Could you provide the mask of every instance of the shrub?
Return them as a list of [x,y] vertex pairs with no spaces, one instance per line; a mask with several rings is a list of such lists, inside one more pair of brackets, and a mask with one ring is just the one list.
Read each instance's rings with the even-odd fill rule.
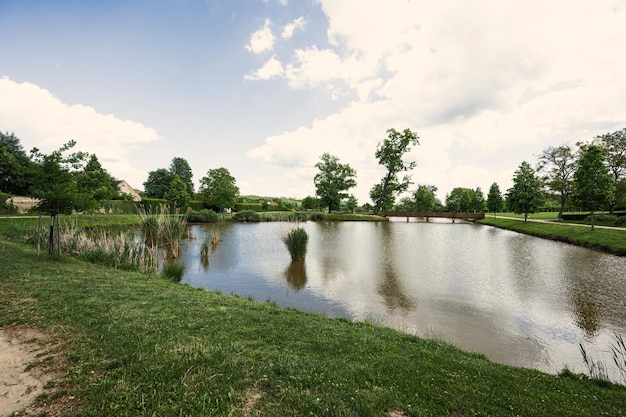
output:
[[308,218],[307,214],[302,212],[295,212],[289,216],[289,221],[296,221],[294,222],[306,221]]
[[219,221],[219,218],[218,214],[211,210],[203,209],[199,211],[193,211],[189,212],[188,217],[188,221],[194,223],[211,223]]
[[0,192],[0,214],[14,214],[18,212],[17,207],[10,201],[11,195],[6,193]]
[[322,213],[315,213],[310,216],[310,218],[311,220],[316,221],[321,221],[325,219],[325,215]]
[[175,282],[179,282],[181,281],[185,271],[185,264],[181,262],[165,262],[163,266],[161,273],[162,276],[170,279]]
[[617,227],[626,227],[626,216],[620,216],[615,220],[614,225]]
[[306,255],[308,242],[308,235],[306,231],[301,227],[296,227],[289,232],[283,239],[284,243],[285,243],[293,261],[303,261]]
[[232,217],[233,221],[238,222],[260,222],[261,218],[258,213],[255,212],[250,210],[243,210],[245,211],[238,212]]

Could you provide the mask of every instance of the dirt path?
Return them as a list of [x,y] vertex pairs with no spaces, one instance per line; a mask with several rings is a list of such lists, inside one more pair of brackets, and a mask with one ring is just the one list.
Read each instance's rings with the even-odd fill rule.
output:
[[31,415],[40,415],[43,411],[48,415],[54,415],[46,401],[57,387],[55,380],[61,377],[55,364],[55,356],[50,354],[51,339],[34,329],[5,326],[0,329],[0,417]]

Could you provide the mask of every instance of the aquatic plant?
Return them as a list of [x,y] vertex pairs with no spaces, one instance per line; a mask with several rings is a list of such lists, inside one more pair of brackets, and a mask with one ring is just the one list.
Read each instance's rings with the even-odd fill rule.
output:
[[284,236],[283,240],[290,254],[293,261],[304,261],[307,251],[308,239],[308,235],[306,231],[301,227],[295,227]]
[[174,260],[175,261],[168,261],[164,262],[163,267],[161,271],[161,275],[175,282],[180,282],[184,274],[186,266],[183,262],[179,262]]

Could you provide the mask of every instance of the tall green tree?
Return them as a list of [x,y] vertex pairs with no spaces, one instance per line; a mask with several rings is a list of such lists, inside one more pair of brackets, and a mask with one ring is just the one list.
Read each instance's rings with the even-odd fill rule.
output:
[[188,191],[187,185],[176,173],[172,181],[171,181],[169,189],[165,193],[164,197],[171,208],[176,208],[185,211],[188,207],[191,197]]
[[477,187],[474,191],[471,202],[470,209],[469,211],[476,212],[483,212],[485,209],[486,203],[484,195],[480,187]]
[[345,204],[346,208],[351,212],[354,213],[355,210],[358,206],[358,200],[353,194],[349,195]]
[[616,191],[610,205],[610,213],[613,214],[618,199],[624,197],[617,192],[617,191],[622,189],[616,186],[622,179],[626,178],[626,128],[622,129],[622,130],[602,135],[595,138],[594,143],[601,147],[604,150],[608,167],[612,175],[614,186]]
[[144,196],[151,198],[157,198],[162,199],[169,188],[172,181],[173,177],[170,171],[163,168],[156,169],[158,170],[148,172],[148,179],[143,183],[144,189]]
[[319,171],[314,178],[316,193],[323,207],[328,207],[328,212],[340,209],[341,201],[348,197],[348,190],[356,186],[356,171],[351,168],[349,164],[343,164],[339,162],[339,158],[328,153],[324,153],[321,157],[319,161],[315,166]]
[[30,195],[40,200],[37,207],[41,211],[49,213],[51,217],[49,240],[49,254],[54,253],[54,226],[56,217],[60,214],[69,214],[74,210],[79,211],[89,207],[89,196],[79,193],[74,174],[79,170],[87,157],[86,153],[80,152],[66,153],[76,145],[76,141],[69,141],[58,150],[46,155],[35,148],[31,151],[31,159],[34,163],[33,176],[33,184],[30,189]]
[[183,182],[190,197],[194,194],[193,174],[190,166],[188,162],[184,158],[176,157],[172,160],[169,171],[173,178],[177,175]]
[[4,133],[0,132],[0,191],[17,195],[27,195],[31,182],[31,176],[32,164],[31,160],[27,154],[23,149],[19,139],[14,134]]
[[433,185],[425,185],[419,184],[417,190],[413,193],[413,197],[415,202],[415,208],[418,212],[429,211],[433,211],[436,206],[436,198],[435,194],[437,190],[437,187]]
[[507,191],[507,201],[510,209],[517,214],[524,214],[524,221],[526,222],[530,213],[536,212],[540,205],[543,197],[542,186],[542,182],[537,176],[535,171],[528,162],[523,161],[514,174],[513,181],[513,187]]
[[493,212],[495,218],[497,212],[502,210],[504,205],[504,200],[501,193],[499,186],[495,181],[490,187],[488,193],[487,202],[487,206],[489,211]]
[[596,145],[590,145],[585,148],[579,160],[574,176],[574,191],[573,195],[574,201],[581,209],[590,211],[591,229],[594,230],[594,212],[609,207],[613,200],[615,185],[608,168],[605,164],[605,154],[603,149]]
[[476,194],[475,190],[470,188],[460,187],[455,187],[446,197],[446,206],[448,211],[455,212],[466,212],[473,211],[473,208],[477,206]]
[[223,168],[211,169],[207,172],[206,176],[201,179],[199,192],[204,202],[205,206],[219,212],[220,211],[234,207],[240,194],[239,189],[236,184],[236,180],[227,169]]
[[569,145],[562,145],[557,147],[547,147],[538,157],[537,172],[542,174],[541,178],[547,188],[559,195],[560,199],[560,205],[557,219],[561,220],[562,216],[567,200],[573,189],[573,174],[576,168],[577,158]]
[[101,165],[96,155],[91,155],[83,170],[76,173],[76,180],[77,190],[79,194],[86,196],[86,202],[89,206],[88,208],[93,209],[97,208],[103,200],[120,199],[119,181],[109,174]]
[[316,210],[320,208],[320,202],[318,198],[311,196],[307,196],[302,200],[301,204],[303,209],[308,210]]
[[399,132],[392,128],[387,131],[388,137],[381,142],[376,149],[375,156],[378,160],[379,164],[386,168],[386,174],[378,184],[374,185],[370,191],[370,197],[374,203],[374,213],[377,214],[382,209],[388,209],[392,207],[395,200],[395,196],[407,190],[411,183],[411,179],[409,175],[405,175],[401,180],[398,176],[399,173],[408,171],[414,168],[416,164],[415,162],[406,163],[403,159],[404,155],[411,150],[411,146],[419,145],[419,138],[417,134],[408,129]]

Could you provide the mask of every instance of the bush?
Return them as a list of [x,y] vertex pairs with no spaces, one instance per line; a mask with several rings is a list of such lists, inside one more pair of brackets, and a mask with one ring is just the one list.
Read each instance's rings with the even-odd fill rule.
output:
[[300,227],[296,227],[289,232],[283,239],[284,242],[290,254],[293,261],[304,261],[307,250],[308,240],[308,234],[304,229]]
[[311,220],[316,221],[321,221],[325,219],[325,215],[322,213],[315,213],[310,216],[310,218]]
[[302,221],[307,221],[308,217],[306,213],[300,212],[295,212],[289,216],[289,221],[293,221],[297,222]]
[[260,222],[261,218],[258,213],[255,212],[250,210],[243,210],[245,211],[238,212],[232,217],[233,221],[238,222]]
[[188,221],[194,223],[211,223],[218,222],[219,218],[218,214],[211,210],[205,209],[201,209],[203,210],[197,211],[193,210],[188,213]]
[[614,226],[619,227],[626,227],[626,216],[621,216],[617,218],[614,223]]
[[170,279],[175,282],[179,282],[181,281],[185,271],[185,264],[181,262],[173,261],[175,262],[165,262],[163,266],[161,273],[162,276]]
[[16,206],[9,201],[6,201],[12,198],[10,194],[0,192],[0,214],[16,214],[18,211]]
[[[597,225],[611,226],[614,225],[617,218],[618,217],[614,215],[604,214],[594,214],[594,223]],[[590,215],[589,215],[585,217],[585,221],[589,223],[591,219]]]
[[266,208],[264,209],[264,207],[262,203],[238,203],[235,205],[235,209],[237,212],[244,211],[254,211],[256,212],[265,211],[268,209]]

